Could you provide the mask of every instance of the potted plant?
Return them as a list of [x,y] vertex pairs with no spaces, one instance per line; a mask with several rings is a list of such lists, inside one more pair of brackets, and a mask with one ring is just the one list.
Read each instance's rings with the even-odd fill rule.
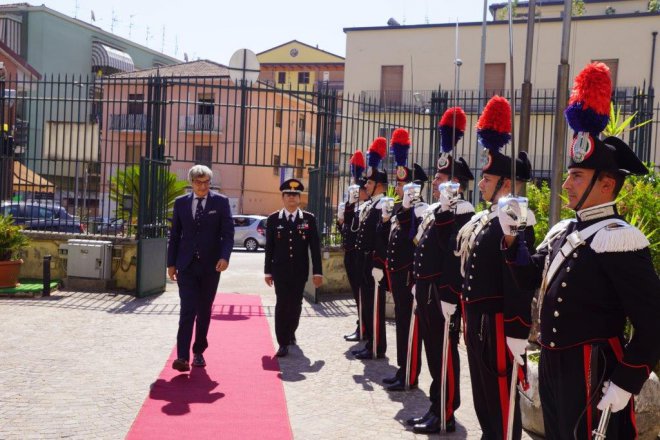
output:
[[14,287],[18,285],[18,277],[23,260],[18,257],[19,251],[27,247],[29,243],[29,238],[22,233],[22,228],[14,224],[12,216],[0,216],[0,288],[10,287]]

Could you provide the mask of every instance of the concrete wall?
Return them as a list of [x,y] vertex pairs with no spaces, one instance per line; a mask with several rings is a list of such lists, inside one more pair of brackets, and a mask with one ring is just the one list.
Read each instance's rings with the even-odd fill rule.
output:
[[60,258],[58,251],[60,245],[72,238],[93,239],[113,241],[113,245],[121,246],[123,255],[121,259],[113,258],[112,265],[112,278],[116,288],[136,292],[136,267],[133,262],[137,254],[137,241],[111,237],[89,236],[83,235],[79,236],[65,235],[54,233],[45,233],[25,231],[31,240],[31,244],[27,250],[22,253],[24,263],[21,267],[20,278],[43,279],[43,257],[51,254],[51,278],[63,280],[67,275],[66,271],[67,263],[66,259]]

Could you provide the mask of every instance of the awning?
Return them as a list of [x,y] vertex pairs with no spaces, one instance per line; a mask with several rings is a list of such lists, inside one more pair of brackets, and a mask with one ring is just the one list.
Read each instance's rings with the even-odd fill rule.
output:
[[30,192],[53,193],[55,188],[54,184],[45,179],[18,161],[14,161],[13,168],[13,192]]
[[125,52],[119,50],[103,44],[99,42],[93,42],[92,51],[92,66],[93,70],[100,68],[111,68],[123,72],[131,72],[135,70],[135,67],[131,56]]

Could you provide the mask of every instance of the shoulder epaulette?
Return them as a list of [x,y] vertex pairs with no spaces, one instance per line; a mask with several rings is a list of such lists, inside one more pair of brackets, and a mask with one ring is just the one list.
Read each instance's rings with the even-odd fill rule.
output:
[[637,228],[621,220],[618,220],[600,229],[594,236],[590,246],[596,253],[617,252],[628,252],[640,250],[649,246],[650,244],[646,236]]
[[465,200],[458,200],[456,207],[456,215],[460,215],[464,214],[473,213],[475,212],[474,206],[469,202]]
[[570,223],[576,221],[573,219],[564,219],[555,224],[548,232],[541,243],[535,248],[540,251],[542,249],[548,246],[560,235],[567,229]]
[[307,214],[311,216],[311,217],[315,217],[314,214],[308,211],[302,210],[303,214]]

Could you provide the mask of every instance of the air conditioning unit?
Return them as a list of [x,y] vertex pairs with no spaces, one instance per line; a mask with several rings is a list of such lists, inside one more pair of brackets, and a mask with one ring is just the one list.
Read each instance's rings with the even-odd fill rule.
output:
[[76,277],[107,280],[111,279],[112,269],[112,241],[87,240],[81,239],[69,239],[66,244],[60,245],[60,255],[66,254],[67,264],[67,276],[72,277]]

